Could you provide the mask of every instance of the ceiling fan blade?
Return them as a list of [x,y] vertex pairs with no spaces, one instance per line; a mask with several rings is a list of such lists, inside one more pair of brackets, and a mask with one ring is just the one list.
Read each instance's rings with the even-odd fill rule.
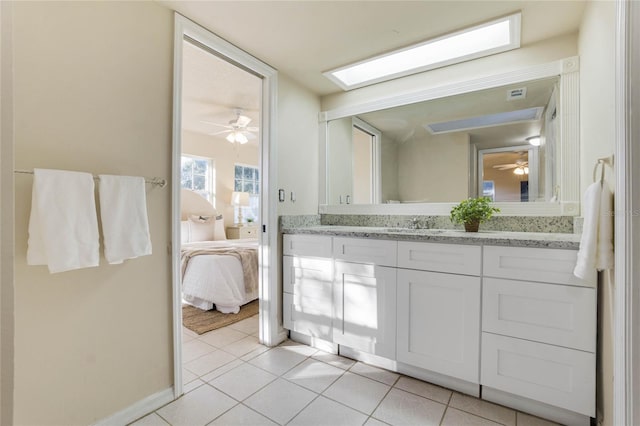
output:
[[209,133],[208,135],[219,135],[233,132],[233,130],[231,129],[229,130],[225,130],[213,133]]
[[243,130],[246,130],[250,132],[258,132],[259,130],[259,128],[257,127],[251,126],[253,127],[247,127]]
[[500,164],[498,165],[494,165],[493,168],[501,170],[507,170],[512,168],[519,167],[519,165],[517,164]]
[[217,123],[209,121],[203,120],[201,120],[201,123],[203,123],[217,126],[222,127],[224,127],[229,129],[233,128],[231,126],[224,124]]
[[239,127],[246,127],[252,120],[252,119],[248,117],[243,115],[239,115],[236,121],[235,125]]

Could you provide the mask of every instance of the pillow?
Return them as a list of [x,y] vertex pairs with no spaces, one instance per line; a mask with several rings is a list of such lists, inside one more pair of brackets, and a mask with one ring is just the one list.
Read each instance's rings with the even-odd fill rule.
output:
[[180,231],[181,238],[181,242],[182,244],[187,243],[190,241],[190,230],[189,221],[181,221],[181,233]]
[[190,235],[189,242],[211,241],[215,239],[215,221],[204,222],[189,220]]
[[219,215],[215,217],[214,234],[214,239],[217,240],[227,240],[225,230],[223,216]]

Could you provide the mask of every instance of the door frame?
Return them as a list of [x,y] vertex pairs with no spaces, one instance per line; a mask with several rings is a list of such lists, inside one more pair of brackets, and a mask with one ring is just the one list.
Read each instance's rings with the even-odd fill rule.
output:
[[181,132],[182,126],[181,114],[182,84],[182,43],[185,36],[195,40],[215,52],[219,57],[262,78],[261,123],[260,133],[261,143],[259,163],[261,168],[260,196],[261,200],[261,229],[259,247],[259,319],[260,329],[259,336],[260,342],[268,346],[274,346],[282,340],[281,327],[278,320],[277,265],[277,206],[274,198],[269,195],[276,193],[277,174],[276,161],[276,143],[277,71],[268,65],[179,14],[176,12],[174,22],[174,63],[173,112],[172,177],[172,247],[173,343],[174,365],[174,397],[177,398],[183,394],[182,377],[182,310],[180,252],[180,158],[182,150]]

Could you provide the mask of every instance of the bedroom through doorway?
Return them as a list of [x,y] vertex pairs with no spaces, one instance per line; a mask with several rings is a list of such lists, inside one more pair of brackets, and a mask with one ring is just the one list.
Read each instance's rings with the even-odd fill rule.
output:
[[217,342],[232,343],[237,350],[248,353],[271,342],[271,326],[273,319],[268,305],[261,302],[269,292],[270,271],[266,267],[270,255],[271,223],[275,221],[275,215],[270,215],[269,200],[269,131],[273,76],[266,75],[232,46],[195,24],[177,15],[174,97],[174,181],[173,212],[174,234],[173,253],[174,281],[174,319],[175,389],[176,397],[182,394],[183,387],[220,367]]

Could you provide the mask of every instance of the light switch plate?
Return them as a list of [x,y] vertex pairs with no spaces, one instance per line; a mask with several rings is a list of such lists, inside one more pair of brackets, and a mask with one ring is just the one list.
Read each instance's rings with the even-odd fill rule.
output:
[[279,202],[284,202],[285,200],[285,193],[284,189],[279,189],[278,192],[278,196]]

